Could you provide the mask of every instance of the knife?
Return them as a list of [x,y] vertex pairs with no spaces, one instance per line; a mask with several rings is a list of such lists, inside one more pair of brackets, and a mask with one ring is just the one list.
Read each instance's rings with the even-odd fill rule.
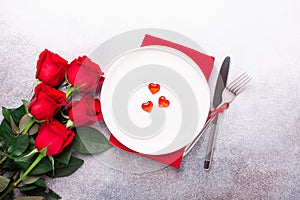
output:
[[[222,102],[222,93],[226,86],[228,74],[230,63],[230,57],[226,57],[223,62],[221,66],[220,70],[215,88],[214,97],[213,102],[212,109],[216,109],[218,105]],[[218,116],[216,116],[213,120],[211,126],[211,130],[205,158],[204,165],[204,169],[209,171],[212,160],[213,149],[214,147],[217,130],[218,120]]]

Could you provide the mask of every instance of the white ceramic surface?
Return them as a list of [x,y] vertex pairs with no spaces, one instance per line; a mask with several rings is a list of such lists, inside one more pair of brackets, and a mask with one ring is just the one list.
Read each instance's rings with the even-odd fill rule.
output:
[[[201,130],[206,120],[210,104],[210,98],[208,84],[202,72],[197,64],[190,58],[184,54],[174,49],[160,46],[149,46],[140,48],[127,52],[116,59],[108,66],[108,70],[106,74],[101,94],[102,110],[105,122],[112,134],[123,144],[129,148],[140,153],[157,155],[170,153],[183,147],[193,140],[193,139]],[[141,104],[150,100],[154,103],[154,109],[158,109],[163,111],[157,115],[146,112],[141,108]],[[164,96],[171,102],[168,108],[158,108],[158,97]],[[161,88],[159,92],[154,95],[149,91],[148,86],[151,82],[160,84]],[[166,121],[153,132],[155,128],[149,129],[149,127],[153,125],[155,120]],[[122,87],[118,91],[123,94],[118,94],[114,97],[115,91],[117,87]],[[126,76],[131,76],[121,83],[120,83]],[[127,127],[130,122],[132,126]]]

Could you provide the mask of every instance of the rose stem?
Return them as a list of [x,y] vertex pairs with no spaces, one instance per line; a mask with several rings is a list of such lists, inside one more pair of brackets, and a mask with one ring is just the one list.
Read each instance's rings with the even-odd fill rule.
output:
[[11,157],[5,154],[0,151],[0,156],[4,156],[3,157],[0,161],[0,165],[2,165],[2,164],[7,158],[11,158]]
[[28,123],[26,127],[22,132],[22,134],[26,134],[33,124],[34,124],[35,120],[36,119],[32,118],[31,119]]
[[66,95],[66,100],[75,90],[75,88],[73,87],[71,87],[67,90]]
[[[0,200],[4,199],[13,189],[15,187],[13,183],[14,182],[10,183],[5,192],[0,196]],[[9,179],[13,178],[16,174],[17,173],[19,173],[19,171],[15,171],[11,173],[8,177]]]
[[35,160],[29,167],[16,182],[13,183],[15,184],[13,184],[15,188],[33,169],[42,159],[43,158],[46,156],[45,152],[42,150],[39,154],[37,158]]
[[0,161],[0,166],[7,158],[5,155]]
[[10,179],[14,177],[18,171],[16,170],[17,171],[12,171],[8,177]]
[[12,190],[14,188],[14,184],[11,183],[8,187],[6,191],[0,196],[0,200],[4,199]]

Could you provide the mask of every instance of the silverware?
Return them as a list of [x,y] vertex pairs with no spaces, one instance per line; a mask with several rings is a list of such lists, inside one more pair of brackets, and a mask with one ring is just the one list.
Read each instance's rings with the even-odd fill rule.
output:
[[221,105],[226,102],[231,103],[235,98],[245,87],[251,80],[252,79],[251,76],[246,73],[243,73],[231,82],[225,88],[222,94],[222,101]]
[[[215,88],[213,104],[214,105],[210,108],[213,109],[215,108],[221,103],[222,99],[222,93],[226,85],[228,72],[229,71],[230,57],[226,57],[223,62],[218,75],[217,82]],[[211,122],[211,120],[208,120],[205,124],[202,130],[198,135],[193,141],[193,142],[188,145],[185,150],[185,154],[183,155],[186,155],[192,148],[199,139],[205,130],[207,129]]]
[[200,132],[191,143],[186,146],[183,156],[187,155],[194,146],[198,141],[201,137],[203,133],[204,133],[211,123],[212,120],[208,120],[205,124],[203,128]]
[[[222,103],[217,107],[221,106],[225,102],[231,103],[234,99],[236,95],[237,96],[251,79],[250,76],[245,73],[244,73],[235,79],[230,83],[228,85],[224,90],[222,94]],[[213,119],[209,119],[205,124],[202,130],[201,131],[190,144],[186,146],[185,151],[183,156],[187,155],[193,147],[201,137],[203,133],[204,133],[211,123]]]
[[[226,86],[228,74],[230,63],[230,57],[226,57],[223,62],[221,66],[217,81],[215,88],[214,97],[213,102],[212,109],[216,109],[222,101],[222,93],[224,89]],[[215,141],[215,139],[217,131],[218,119],[220,117],[216,116],[211,123],[212,123],[211,128],[209,140],[206,152],[205,160],[204,165],[204,169],[209,169],[209,164],[212,157],[212,153]]]
[[[242,91],[252,78],[248,75],[248,74],[244,73],[238,77],[227,86],[226,87],[223,92],[222,95],[222,101],[220,104],[221,107],[225,102],[230,103],[231,103],[238,94]],[[213,148],[214,148],[215,138],[213,138],[212,141],[210,139],[209,144],[207,150],[206,157],[205,155],[204,168],[205,170],[209,170],[211,165]],[[216,126],[213,126],[212,134],[211,136],[215,137],[216,129],[217,129]],[[216,116],[215,120],[218,116]]]

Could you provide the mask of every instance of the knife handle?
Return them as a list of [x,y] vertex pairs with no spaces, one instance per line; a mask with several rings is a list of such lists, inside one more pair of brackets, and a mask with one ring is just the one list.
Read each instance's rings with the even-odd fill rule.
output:
[[215,118],[213,123],[211,124],[211,128],[209,140],[206,152],[204,164],[204,168],[205,170],[209,170],[210,169],[210,165],[212,160],[213,151],[215,143],[215,140],[217,132],[218,125],[217,121],[218,123],[218,118]]

